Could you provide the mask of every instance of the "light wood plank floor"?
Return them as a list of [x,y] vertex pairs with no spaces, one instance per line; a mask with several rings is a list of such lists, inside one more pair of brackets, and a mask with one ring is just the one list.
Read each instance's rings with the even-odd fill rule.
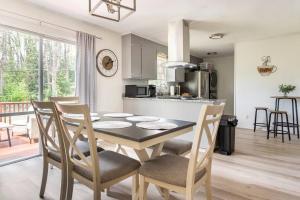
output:
[[[292,141],[282,144],[280,138],[267,140],[265,136],[265,132],[260,132],[254,133],[249,130],[238,129],[236,139],[236,153],[232,156],[214,155],[212,176],[213,192],[214,199],[219,200],[247,200],[251,199],[266,200],[300,200],[300,141],[293,136]],[[0,168],[0,200],[13,200],[17,199],[28,200],[32,200],[39,199],[38,195],[41,178],[41,158],[36,158]],[[49,170],[49,177],[45,195],[47,200],[58,199],[60,183],[60,174],[58,169]],[[117,199],[129,199],[131,183],[131,180],[127,180],[111,188]],[[89,189],[77,183],[74,189],[73,200],[87,200],[92,199],[92,194]],[[157,200],[161,199],[158,193],[152,185],[148,190],[148,199],[153,200]],[[195,199],[204,199],[203,190],[201,187]],[[184,199],[184,197],[175,193],[171,193],[171,199]],[[115,199],[102,194],[103,199],[108,200]]]

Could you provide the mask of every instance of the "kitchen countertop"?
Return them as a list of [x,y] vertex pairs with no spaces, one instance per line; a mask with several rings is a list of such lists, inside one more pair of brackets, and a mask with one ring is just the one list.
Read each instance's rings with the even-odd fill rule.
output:
[[227,101],[224,99],[207,99],[203,98],[195,99],[183,99],[173,98],[169,98],[163,97],[165,98],[153,97],[140,98],[134,97],[122,97],[125,99],[129,99],[144,100],[161,101],[171,101],[182,102],[199,103],[210,103],[223,102]]

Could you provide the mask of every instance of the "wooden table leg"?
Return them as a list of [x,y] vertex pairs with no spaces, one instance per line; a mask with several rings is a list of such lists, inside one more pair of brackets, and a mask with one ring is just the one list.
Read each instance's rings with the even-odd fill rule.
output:
[[118,154],[120,151],[125,155],[128,156],[128,154],[124,148],[119,144],[117,144],[117,146],[115,150]]

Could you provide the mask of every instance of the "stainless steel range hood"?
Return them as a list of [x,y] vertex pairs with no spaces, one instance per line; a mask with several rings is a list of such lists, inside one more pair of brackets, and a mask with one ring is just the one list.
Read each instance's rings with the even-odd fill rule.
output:
[[168,26],[168,62],[165,63],[164,66],[170,68],[193,68],[197,67],[197,65],[190,63],[190,43],[189,24],[184,20],[177,20],[179,21],[174,21],[169,23]]

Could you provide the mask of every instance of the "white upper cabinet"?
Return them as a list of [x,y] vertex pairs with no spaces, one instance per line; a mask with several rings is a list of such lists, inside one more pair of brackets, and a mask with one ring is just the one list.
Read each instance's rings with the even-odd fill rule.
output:
[[122,37],[122,63],[123,79],[136,79],[153,80],[157,80],[157,56],[158,50],[162,46],[151,41],[140,37],[133,34],[128,34],[123,36]]

